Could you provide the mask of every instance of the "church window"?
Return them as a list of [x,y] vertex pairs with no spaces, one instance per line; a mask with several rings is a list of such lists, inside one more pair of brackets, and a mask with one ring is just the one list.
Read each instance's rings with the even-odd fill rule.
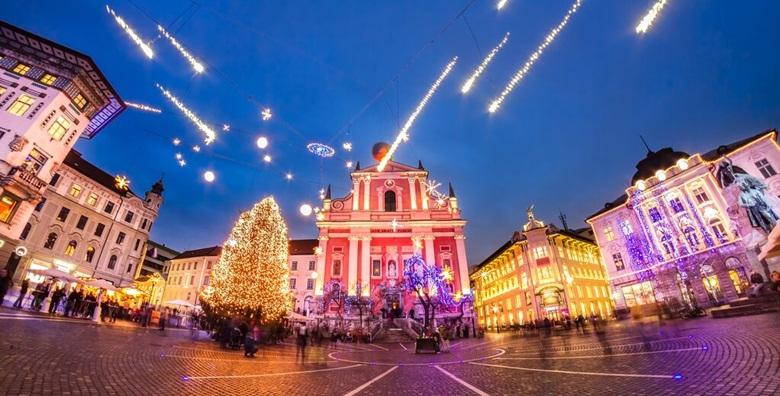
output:
[[332,276],[336,277],[340,277],[341,275],[341,261],[342,260],[338,259],[333,260]]
[[395,212],[396,210],[396,193],[393,191],[386,191],[384,195],[384,203],[385,211],[388,212]]

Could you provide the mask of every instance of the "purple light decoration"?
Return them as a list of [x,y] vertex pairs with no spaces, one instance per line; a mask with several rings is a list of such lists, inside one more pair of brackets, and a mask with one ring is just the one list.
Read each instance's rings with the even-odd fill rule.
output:
[[695,206],[689,197],[685,196],[686,201],[690,209],[690,211],[693,215],[699,227],[699,229],[703,236],[705,245],[709,248],[716,246],[708,230],[700,216]]
[[636,217],[641,227],[645,237],[645,241],[640,240],[634,236],[632,237],[634,240],[630,242],[629,249],[631,256],[632,266],[635,271],[647,270],[638,273],[638,278],[643,281],[654,279],[654,275],[652,271],[645,269],[654,262],[654,258],[659,259],[656,256],[651,232],[646,222],[639,203],[640,192],[635,192],[631,197],[632,206]]
[[419,254],[416,253],[404,262],[404,268],[405,288],[410,292],[415,292],[419,289],[428,290],[432,295],[435,289],[436,298],[439,304],[448,307],[454,306],[457,304],[450,293],[446,283],[442,269],[438,266],[426,263]]
[[672,379],[676,380],[680,380],[684,379],[684,376],[681,374],[677,373],[672,376]]

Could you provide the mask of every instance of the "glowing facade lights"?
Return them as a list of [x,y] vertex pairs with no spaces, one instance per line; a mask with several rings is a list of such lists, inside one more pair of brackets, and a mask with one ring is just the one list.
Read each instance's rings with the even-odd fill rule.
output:
[[425,106],[452,69],[456,63],[458,58],[456,56],[447,64],[442,72],[437,79],[432,85],[407,120],[399,132],[395,140],[384,157],[381,160],[377,167],[377,172],[382,172],[402,141],[403,142],[408,141],[409,138],[408,131],[411,127]]
[[560,32],[568,23],[571,17],[578,9],[581,6],[582,0],[576,0],[574,2],[558,25],[549,32],[545,39],[530,56],[523,65],[513,76],[499,96],[491,102],[487,110],[492,113],[497,111],[505,99],[512,91],[515,87],[528,73],[550,43],[552,43]]
[[210,170],[208,170],[204,172],[203,177],[206,182],[211,183],[215,181],[216,176],[214,172]]
[[686,170],[689,168],[689,164],[687,160],[688,159],[680,158],[676,163],[677,167],[681,170]]
[[190,110],[175,96],[171,92],[167,90],[160,84],[155,85],[161,90],[162,94],[172,102],[191,122],[195,124],[202,133],[206,136],[204,141],[207,145],[213,142],[216,138],[216,134],[213,129],[199,118]]
[[270,108],[263,108],[261,112],[261,117],[263,121],[267,121],[271,119],[273,114]]
[[346,152],[351,152],[353,147],[351,142],[344,142],[342,145],[343,150],[348,151]]
[[647,32],[662,9],[666,4],[668,0],[657,0],[652,7],[636,26],[635,30],[637,34],[643,34]]
[[461,92],[464,94],[468,92],[472,87],[477,78],[482,74],[494,57],[502,48],[508,40],[510,34],[511,33],[507,32],[497,46],[492,49],[488,55],[484,58],[482,62],[475,70],[472,74],[464,83],[461,88]]
[[184,48],[178,41],[165,30],[162,26],[158,25],[157,27],[159,32],[166,38],[169,40],[169,41],[181,54],[191,65],[195,71],[195,72],[199,74],[205,72],[205,67]]
[[158,114],[162,112],[161,110],[147,105],[135,103],[133,102],[124,101],[125,105],[138,110],[155,113],[159,113]]
[[320,157],[325,158],[333,157],[335,154],[335,149],[325,144],[321,143],[315,143],[311,143],[306,146],[308,151]]
[[313,213],[313,209],[311,205],[307,204],[302,204],[299,209],[300,214],[307,217],[311,215]]
[[666,172],[663,170],[657,170],[655,174],[656,178],[660,181],[665,181],[667,177]]
[[646,182],[642,180],[640,180],[635,183],[635,186],[638,190],[643,191],[647,188]]
[[109,14],[113,16],[116,22],[136,44],[149,59],[152,59],[154,56],[154,52],[152,48],[138,36],[136,32],[119,16],[115,13],[116,12],[107,5],[106,4],[106,9]]
[[508,0],[499,0],[496,5],[496,9],[498,10],[502,10],[506,5],[508,2]]
[[257,138],[256,143],[257,147],[261,149],[264,149],[268,147],[269,143],[268,139],[266,137],[262,136],[261,136]]

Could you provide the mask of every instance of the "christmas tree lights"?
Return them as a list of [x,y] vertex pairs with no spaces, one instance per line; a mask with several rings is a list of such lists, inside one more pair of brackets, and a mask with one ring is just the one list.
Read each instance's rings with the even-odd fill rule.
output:
[[575,0],[575,1],[557,26],[550,31],[544,40],[531,55],[520,69],[514,75],[501,93],[489,106],[488,111],[492,113],[496,112],[506,98],[520,81],[528,74],[535,63],[540,58],[544,51],[555,39],[560,32],[568,23],[571,17],[578,9],[581,6],[582,0]]
[[418,104],[416,108],[409,117],[386,154],[381,160],[377,168],[377,172],[382,172],[402,141],[403,142],[408,141],[409,138],[408,131],[411,127],[427,103],[450,72],[456,63],[458,58],[456,56],[447,64],[442,72],[437,79],[429,89],[426,94]]
[[216,133],[209,125],[204,122],[195,114],[183,103],[169,91],[165,89],[161,84],[155,84],[161,91],[163,95],[171,101],[190,121],[196,125],[201,132],[205,134],[205,138],[204,141],[207,145],[213,142],[216,138]]
[[645,34],[650,28],[660,12],[666,4],[668,0],[660,0],[655,2],[651,9],[647,13],[640,21],[637,25],[635,29],[637,34]]
[[214,314],[222,316],[239,315],[250,317],[260,317],[263,323],[279,320],[287,313],[290,307],[290,296],[288,288],[288,241],[287,226],[280,212],[280,208],[272,197],[266,197],[250,210],[241,214],[228,239],[235,242],[225,244],[219,261],[212,271],[211,285],[201,295],[205,308]]
[[492,49],[488,55],[484,58],[482,62],[475,70],[472,74],[464,83],[461,88],[461,92],[464,94],[468,93],[476,80],[484,71],[497,53],[501,50],[508,40],[510,34],[511,33],[507,32],[497,46]]
[[166,38],[169,40],[169,41],[192,66],[196,73],[200,74],[205,71],[205,67],[184,48],[176,39],[172,36],[160,25],[157,26],[159,32]]
[[435,315],[435,310],[438,305],[444,308],[455,306],[457,304],[450,292],[447,283],[447,276],[442,268],[425,262],[417,251],[410,258],[404,261],[404,285],[407,291],[416,293],[419,301],[422,305],[425,313],[424,324],[426,328],[431,324]]
[[106,5],[106,9],[109,14],[113,16],[116,22],[136,44],[149,59],[152,59],[154,56],[154,52],[150,45],[143,41],[138,35],[121,17],[117,15],[113,9]]

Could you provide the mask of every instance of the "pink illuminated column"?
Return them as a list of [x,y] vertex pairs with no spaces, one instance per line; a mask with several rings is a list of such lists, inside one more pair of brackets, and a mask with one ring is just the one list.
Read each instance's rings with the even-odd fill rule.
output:
[[362,238],[361,255],[361,273],[362,295],[365,296],[370,296],[370,270],[371,260],[370,256],[371,242],[371,237],[367,236]]
[[356,236],[349,236],[348,274],[346,281],[346,285],[348,289],[348,295],[355,295],[355,286],[357,279],[357,268],[358,264],[357,260],[358,250],[358,242],[360,238]]
[[315,294],[319,296],[323,295],[323,287],[325,279],[325,268],[328,236],[321,236],[319,239],[319,254],[317,255],[317,259],[316,270],[318,275],[315,281]]
[[432,235],[428,235],[424,236],[425,243],[424,247],[425,253],[425,259],[426,263],[431,264],[435,264],[435,260],[434,241],[435,237]]
[[465,236],[461,234],[455,235],[455,239],[457,255],[458,265],[458,272],[460,280],[461,289],[461,293],[464,295],[472,294],[471,293],[468,275],[468,261],[466,256],[465,241]]
[[417,178],[415,177],[411,177],[408,179],[410,187],[410,192],[411,210],[417,210],[417,203],[416,192]]

